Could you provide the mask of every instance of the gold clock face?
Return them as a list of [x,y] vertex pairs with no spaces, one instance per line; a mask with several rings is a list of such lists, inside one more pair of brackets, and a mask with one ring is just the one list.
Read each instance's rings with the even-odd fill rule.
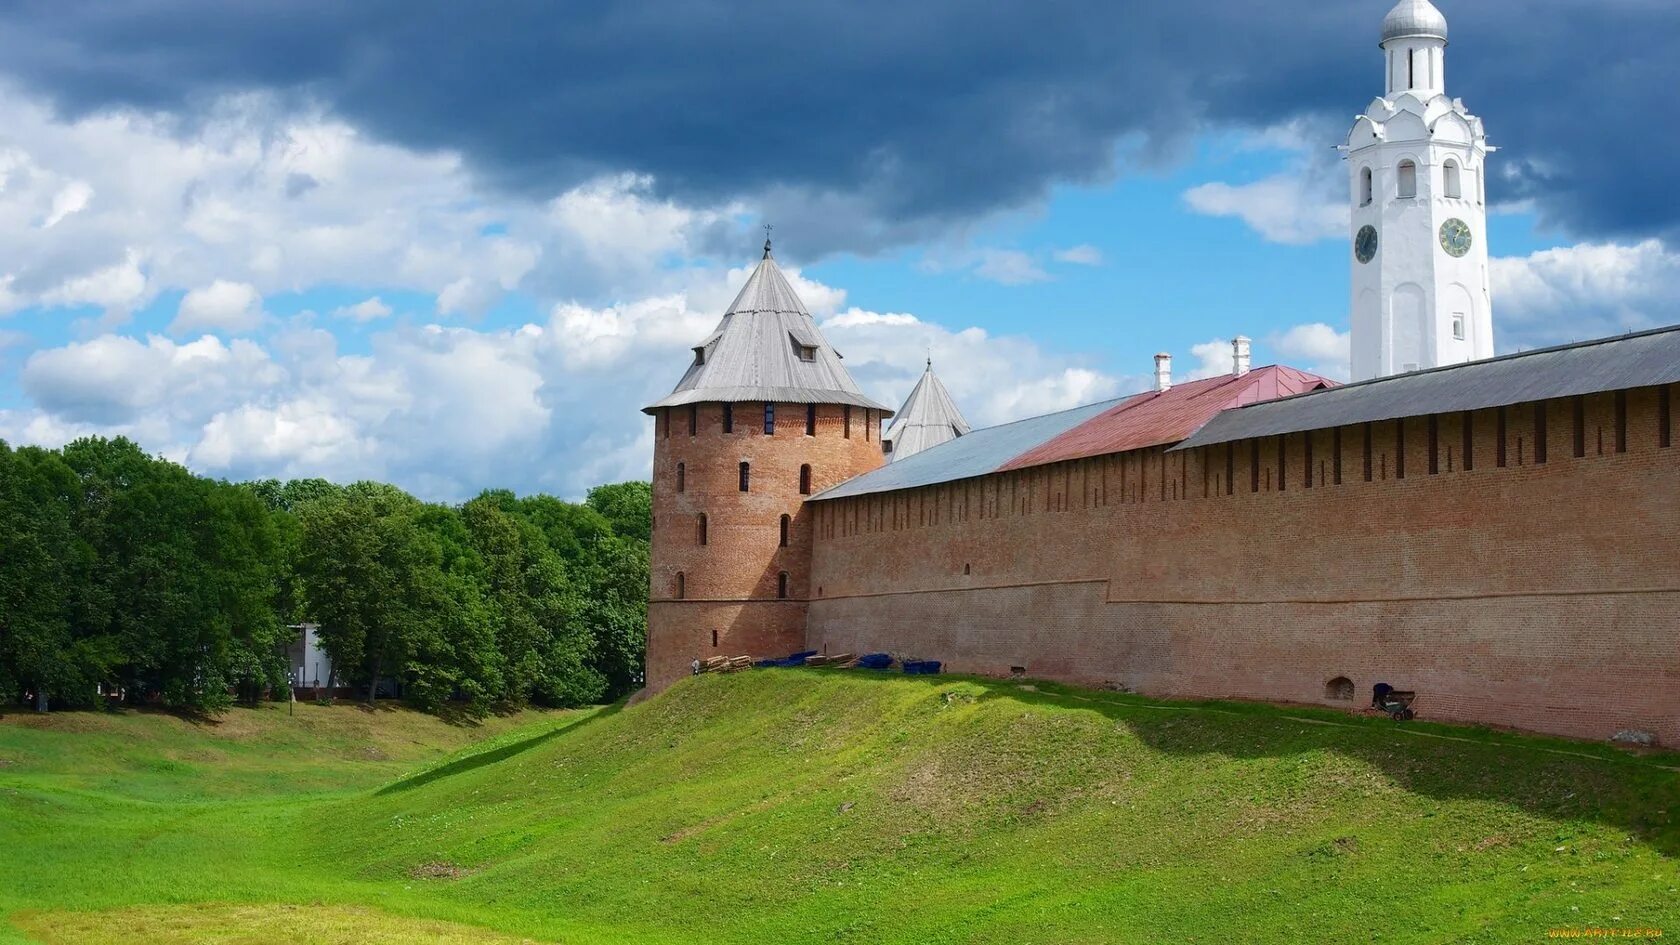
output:
[[1455,258],[1464,256],[1471,248],[1473,239],[1471,230],[1465,222],[1457,218],[1450,218],[1443,223],[1439,232],[1440,243],[1444,251]]

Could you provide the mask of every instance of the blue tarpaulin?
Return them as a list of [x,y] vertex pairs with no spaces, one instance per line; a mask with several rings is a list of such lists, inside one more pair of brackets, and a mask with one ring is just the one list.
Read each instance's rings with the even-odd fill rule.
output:
[[860,668],[871,669],[887,669],[893,662],[893,658],[887,653],[872,653],[862,656],[857,660],[855,665]]
[[803,666],[809,657],[817,655],[818,651],[803,651],[784,658],[759,660],[754,665],[759,668],[785,668]]
[[902,671],[906,674],[912,675],[935,674],[940,673],[941,665],[940,661],[921,660],[917,661],[907,661],[902,664]]

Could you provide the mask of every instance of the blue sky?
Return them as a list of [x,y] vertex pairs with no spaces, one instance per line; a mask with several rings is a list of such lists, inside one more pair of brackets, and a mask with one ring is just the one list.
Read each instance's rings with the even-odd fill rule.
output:
[[[1387,3],[1141,4],[973,9],[936,3],[882,31],[874,5],[507,4],[492,18],[463,8],[136,1],[99,7],[25,3],[0,16],[0,440],[53,445],[82,434],[124,435],[210,475],[388,479],[429,498],[460,499],[492,486],[576,495],[595,482],[645,475],[651,448],[640,406],[667,391],[756,258],[763,221],[774,223],[777,254],[864,388],[889,403],[906,393],[928,351],[971,421],[984,425],[1138,390],[1157,350],[1174,353],[1179,375],[1216,370],[1233,333],[1254,337],[1257,358],[1345,376],[1348,272],[1342,168],[1331,148],[1381,83],[1375,35]],[[1679,275],[1672,175],[1680,133],[1649,116],[1667,113],[1680,11],[1652,0],[1459,3],[1440,4],[1453,25],[1448,88],[1485,120],[1494,143],[1490,232],[1498,345],[1506,350],[1670,322]]]

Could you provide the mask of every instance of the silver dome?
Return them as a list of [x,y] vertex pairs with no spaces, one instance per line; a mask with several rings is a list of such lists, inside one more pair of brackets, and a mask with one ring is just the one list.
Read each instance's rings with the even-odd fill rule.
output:
[[1400,0],[1383,19],[1381,44],[1395,39],[1422,36],[1438,38],[1444,41],[1448,38],[1447,21],[1439,10],[1428,0]]

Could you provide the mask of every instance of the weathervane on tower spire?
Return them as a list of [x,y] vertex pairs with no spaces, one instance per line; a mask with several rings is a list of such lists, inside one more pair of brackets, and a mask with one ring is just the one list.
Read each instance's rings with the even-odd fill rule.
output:
[[767,223],[762,226],[766,233],[766,238],[763,250],[763,259],[770,259],[772,254],[771,233],[774,226]]

